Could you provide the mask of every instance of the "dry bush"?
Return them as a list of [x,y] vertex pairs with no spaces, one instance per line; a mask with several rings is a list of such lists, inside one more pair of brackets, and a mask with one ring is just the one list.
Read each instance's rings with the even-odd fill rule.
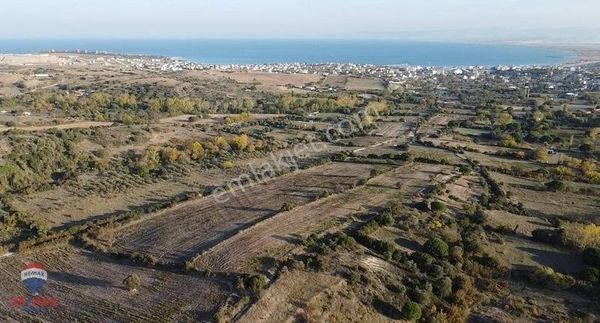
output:
[[575,279],[571,276],[555,272],[552,268],[548,267],[543,267],[537,268],[530,274],[530,280],[534,283],[543,286],[547,287],[551,287],[561,289],[567,289],[575,285]]
[[580,249],[584,249],[588,247],[600,247],[600,226],[595,224],[569,223],[564,223],[561,227],[564,231],[564,236],[567,242],[568,243]]

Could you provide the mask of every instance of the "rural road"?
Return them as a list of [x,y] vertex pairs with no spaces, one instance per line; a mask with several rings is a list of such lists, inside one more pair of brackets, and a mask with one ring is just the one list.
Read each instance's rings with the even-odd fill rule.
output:
[[12,252],[7,252],[9,253],[6,253],[2,255],[0,255],[0,258],[3,258],[13,256],[16,254]]
[[397,139],[398,138],[394,138],[381,142],[365,147],[360,148],[353,151],[353,153],[356,153],[364,150],[368,148],[372,148],[380,146],[391,143]]
[[102,127],[106,127],[111,126],[114,122],[107,122],[85,121],[81,121],[77,122],[69,123],[54,125],[36,126],[16,127],[12,127],[0,126],[0,131],[14,130],[33,131],[41,131],[51,129],[64,129],[81,128]]

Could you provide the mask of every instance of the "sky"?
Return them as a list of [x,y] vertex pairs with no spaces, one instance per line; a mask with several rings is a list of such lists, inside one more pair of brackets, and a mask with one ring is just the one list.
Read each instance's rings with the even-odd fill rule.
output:
[[376,39],[494,41],[600,42],[600,1],[596,0],[0,0],[0,38],[238,38],[359,38]]

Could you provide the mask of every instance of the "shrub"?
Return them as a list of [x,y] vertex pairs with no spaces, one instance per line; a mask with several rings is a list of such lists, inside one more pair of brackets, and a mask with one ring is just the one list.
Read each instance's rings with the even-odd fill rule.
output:
[[591,266],[598,267],[600,267],[600,248],[593,247],[589,247],[584,250],[582,254],[583,259],[585,263]]
[[592,223],[591,224],[571,223],[565,223],[560,226],[564,231],[564,237],[568,242],[576,247],[583,249],[590,247],[600,248],[600,226]]
[[443,203],[438,201],[435,201],[431,203],[430,207],[431,211],[432,211],[439,214],[446,212],[447,208],[446,204]]
[[291,203],[286,202],[281,206],[280,211],[283,212],[291,211],[294,207]]
[[449,254],[449,247],[446,242],[445,242],[441,239],[437,237],[433,237],[428,240],[424,245],[424,251],[431,255],[435,257],[442,258],[447,258]]
[[268,282],[267,278],[263,275],[253,275],[251,276],[247,274],[242,274],[244,275],[237,276],[235,281],[237,289],[243,290],[250,289],[252,292],[257,293],[261,291],[267,284]]
[[549,156],[547,149],[541,148],[539,148],[535,150],[533,154],[533,158],[539,161],[540,161],[544,162],[548,160]]
[[581,278],[585,280],[593,283],[597,283],[600,279],[600,269],[593,267],[585,267],[581,272]]
[[546,287],[550,287],[562,289],[566,289],[571,287],[575,285],[575,280],[570,276],[555,272],[552,268],[548,267],[537,267],[530,275],[530,280],[534,283]]
[[263,275],[255,275],[250,277],[246,283],[246,285],[249,289],[255,293],[257,293],[263,289],[267,284],[268,282],[267,278]]
[[384,226],[390,226],[394,224],[394,218],[392,214],[388,212],[383,212],[385,213],[378,214],[375,218],[375,220],[379,225]]
[[136,292],[141,286],[141,280],[139,276],[135,273],[133,273],[126,278],[124,279],[123,284],[132,292]]
[[410,321],[415,321],[419,320],[422,316],[422,312],[420,304],[417,303],[409,300],[404,304],[402,311],[403,314],[406,319]]
[[532,231],[532,237],[534,241],[535,241],[552,244],[560,244],[562,240],[562,238],[561,234],[559,230],[545,229],[537,229]]
[[463,258],[464,252],[463,248],[459,246],[455,246],[451,248],[449,254],[451,259],[457,262],[461,262]]
[[234,163],[230,161],[224,161],[223,164],[223,168],[226,169],[232,169],[234,167]]
[[434,291],[436,295],[442,298],[446,298],[452,294],[452,288],[453,286],[452,281],[449,277],[445,277],[440,279],[439,279],[435,282],[434,287]]
[[546,188],[555,192],[563,192],[567,190],[568,189],[567,184],[562,181],[558,180],[553,180],[547,183],[546,184]]

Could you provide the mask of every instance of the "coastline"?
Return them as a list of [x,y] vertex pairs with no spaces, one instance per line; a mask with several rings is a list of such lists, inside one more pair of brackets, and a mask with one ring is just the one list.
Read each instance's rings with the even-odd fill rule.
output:
[[558,50],[572,53],[572,58],[559,65],[564,66],[571,67],[600,63],[600,43],[555,43],[549,42],[527,41],[516,41],[514,42],[506,42],[503,44],[514,46],[523,46],[535,48],[540,48],[552,50]]
[[[472,66],[488,67],[501,66],[553,66],[576,63],[589,62],[590,55],[569,47],[548,46],[544,44],[508,43],[452,43],[397,41],[331,41],[331,47],[319,48],[324,40],[316,40],[312,43],[306,40],[302,42],[286,41],[266,41],[258,40],[254,43],[246,41],[240,43],[234,42],[228,43],[223,41],[203,43],[203,40],[175,41],[139,41],[130,46],[118,41],[114,44],[108,41],[80,43],[76,40],[70,41],[64,40],[54,43],[49,40],[29,41],[17,41],[5,43],[0,38],[0,55],[15,53],[59,53],[71,55],[112,55],[129,58],[137,58],[141,57],[177,60],[182,60],[202,66],[246,66],[296,64],[316,65],[335,64],[341,65],[348,64],[367,66],[396,66],[450,68],[462,68]],[[53,47],[61,49],[54,52]],[[376,44],[370,47],[365,45]]]

